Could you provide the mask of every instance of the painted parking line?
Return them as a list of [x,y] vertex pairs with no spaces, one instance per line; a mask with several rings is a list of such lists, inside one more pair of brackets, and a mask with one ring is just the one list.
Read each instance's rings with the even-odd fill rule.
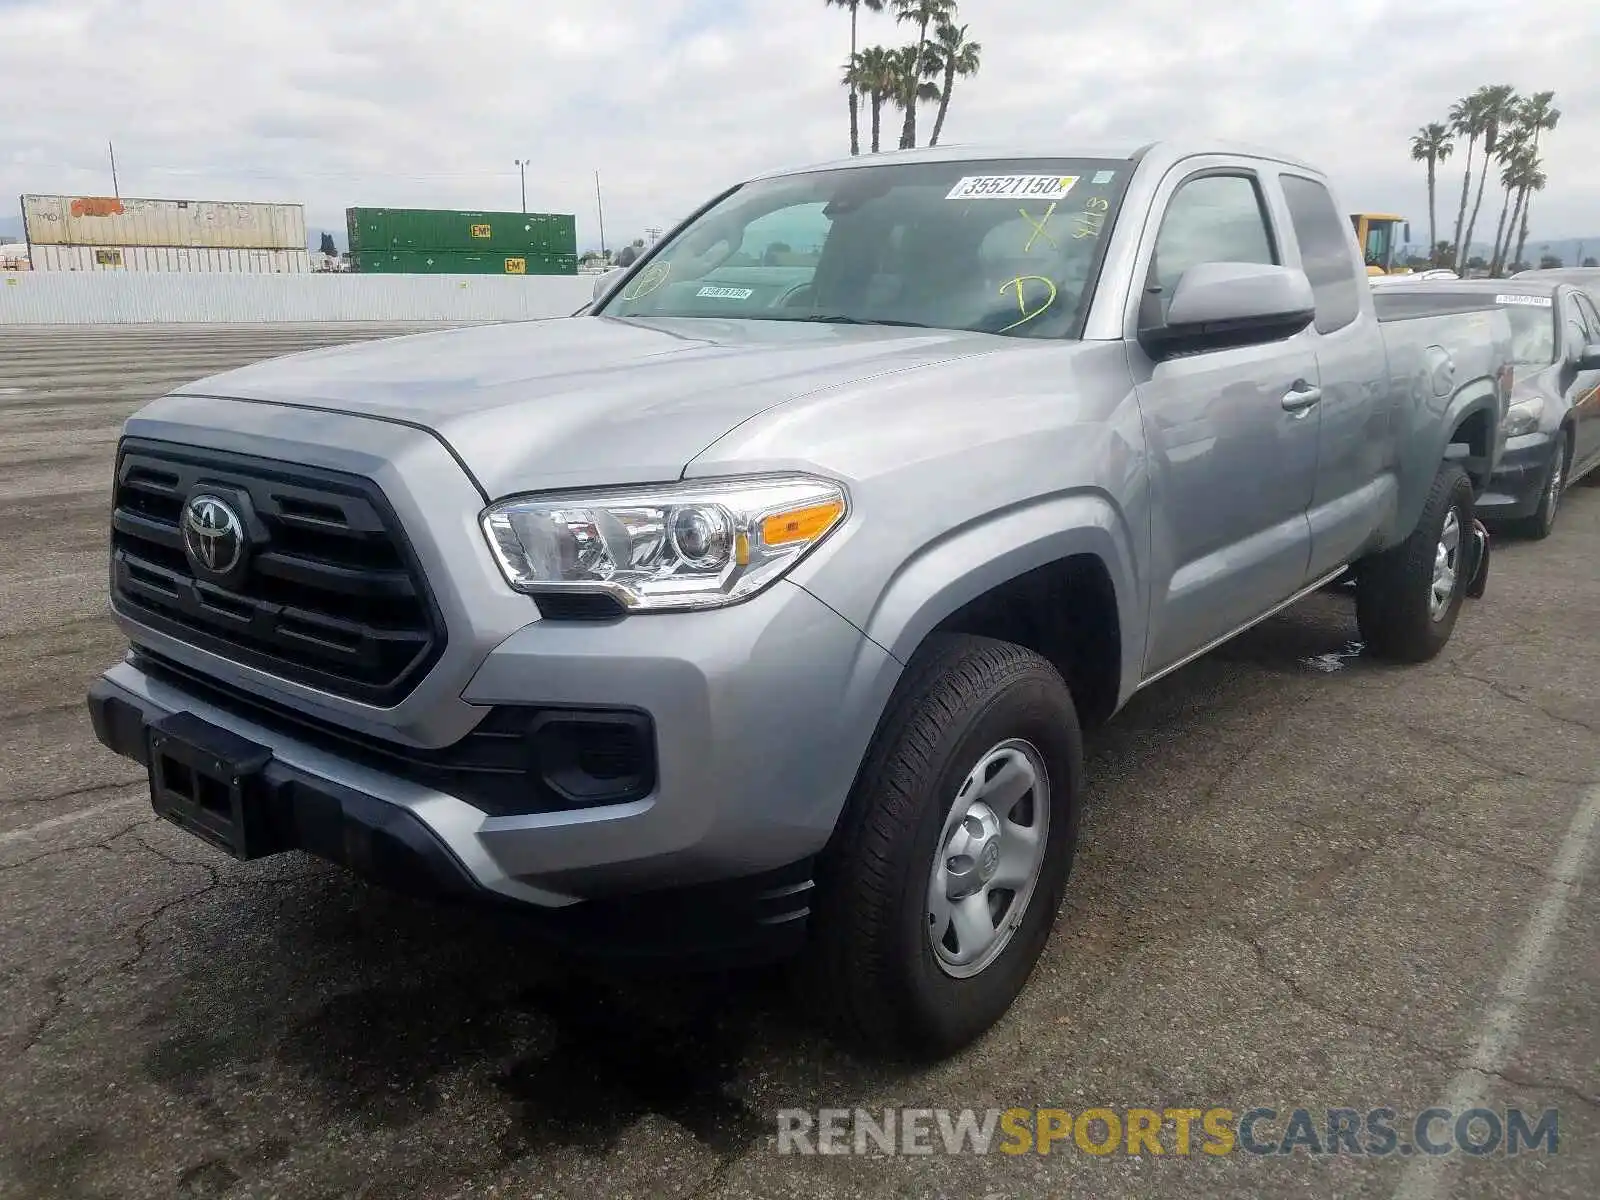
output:
[[106,802],[48,819],[27,827],[0,833],[0,845],[6,845],[32,837],[97,816],[146,801],[146,797],[140,795]]
[[[1445,1105],[1456,1114],[1484,1104],[1491,1074],[1504,1068],[1516,1046],[1518,1031],[1523,1027],[1522,1010],[1540,981],[1566,908],[1579,889],[1593,835],[1600,824],[1600,784],[1593,785],[1581,799],[1559,847],[1537,905],[1494,989],[1494,997],[1462,1069],[1451,1081]],[[1395,1200],[1431,1200],[1448,1194],[1450,1163],[1443,1158],[1414,1158],[1395,1193]]]

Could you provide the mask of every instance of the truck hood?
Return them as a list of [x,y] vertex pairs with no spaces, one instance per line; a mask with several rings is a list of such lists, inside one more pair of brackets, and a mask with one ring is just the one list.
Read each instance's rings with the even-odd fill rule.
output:
[[1005,352],[1019,343],[992,334],[777,321],[652,320],[579,317],[474,327],[345,345],[265,361],[185,385],[176,394],[244,399],[374,417],[429,428],[452,447],[492,499],[515,492],[675,480],[696,455],[736,426],[770,407],[824,389],[976,355]]

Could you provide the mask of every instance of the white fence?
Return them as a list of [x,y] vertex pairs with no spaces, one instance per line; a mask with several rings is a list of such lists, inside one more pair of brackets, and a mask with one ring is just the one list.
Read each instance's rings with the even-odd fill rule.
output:
[[34,271],[0,273],[0,325],[309,322],[372,321],[441,322],[533,319],[567,315],[589,300],[595,280],[587,276],[427,276],[337,274],[279,275],[67,273]]

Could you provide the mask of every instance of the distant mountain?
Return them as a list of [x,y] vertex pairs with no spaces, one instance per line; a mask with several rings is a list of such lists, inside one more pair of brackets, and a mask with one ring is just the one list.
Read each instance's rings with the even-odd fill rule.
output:
[[[1537,267],[1542,256],[1548,254],[1560,259],[1563,266],[1572,267],[1581,266],[1584,259],[1593,258],[1600,261],[1600,234],[1591,237],[1541,240],[1530,237],[1524,247],[1523,256],[1530,266]],[[1487,261],[1493,253],[1493,244],[1473,241],[1469,257],[1480,257]],[[1418,241],[1405,246],[1406,252],[1420,256],[1425,254],[1425,246]],[[1413,234],[1417,229],[1413,223]]]

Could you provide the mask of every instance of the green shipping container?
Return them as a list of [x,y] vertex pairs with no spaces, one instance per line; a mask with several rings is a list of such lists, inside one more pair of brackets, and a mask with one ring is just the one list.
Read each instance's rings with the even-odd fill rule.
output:
[[421,274],[574,275],[577,271],[576,255],[518,253],[513,255],[440,250],[361,250],[352,255],[353,268],[360,273]]
[[491,212],[466,210],[376,209],[354,208],[347,210],[347,232],[352,253],[368,250],[440,250],[517,255],[576,254],[575,219],[571,214]]

